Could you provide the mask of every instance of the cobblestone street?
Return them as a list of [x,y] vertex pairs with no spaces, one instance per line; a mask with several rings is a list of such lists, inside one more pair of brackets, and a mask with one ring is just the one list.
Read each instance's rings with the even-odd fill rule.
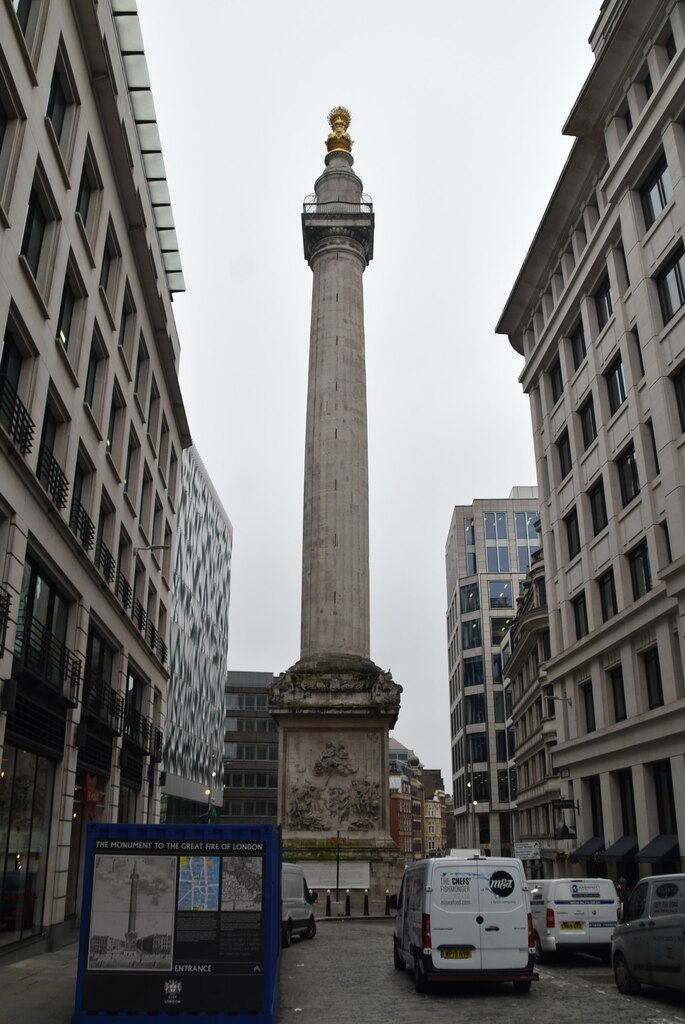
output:
[[580,956],[540,967],[540,979],[527,995],[515,994],[511,985],[488,986],[478,984],[437,986],[425,996],[416,993],[410,972],[396,973],[392,960],[392,920],[341,920],[320,922],[318,934],[313,941],[296,941],[282,953],[278,1024],[408,1024],[446,1022],[464,1024],[517,1024],[589,1024],[684,1024],[685,1006],[678,995],[645,988],[641,997],[620,996],[615,986],[611,968],[593,958]]

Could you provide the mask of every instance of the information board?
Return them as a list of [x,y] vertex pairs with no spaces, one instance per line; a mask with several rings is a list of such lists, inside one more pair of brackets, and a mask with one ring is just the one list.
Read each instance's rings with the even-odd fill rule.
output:
[[158,1023],[166,1015],[192,1014],[196,1022],[205,1014],[239,1021],[245,1013],[252,1022],[273,1019],[263,1015],[274,1002],[280,934],[280,832],[270,827],[93,825],[88,827],[82,929],[75,1023],[82,1011],[92,1021],[92,1014],[153,1015]]

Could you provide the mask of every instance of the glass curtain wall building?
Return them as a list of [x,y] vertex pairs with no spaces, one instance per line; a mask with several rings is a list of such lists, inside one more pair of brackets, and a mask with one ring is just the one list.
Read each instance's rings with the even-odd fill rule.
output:
[[537,489],[533,487],[514,487],[508,499],[476,500],[469,506],[455,506],[446,545],[447,622],[453,798],[456,818],[456,841],[459,848],[482,848],[493,855],[510,854],[513,837],[511,805],[515,797],[515,777],[508,767],[509,753],[513,748],[513,737],[507,735],[505,702],[500,646],[514,616],[519,585],[527,573],[533,553],[539,548],[537,500]]

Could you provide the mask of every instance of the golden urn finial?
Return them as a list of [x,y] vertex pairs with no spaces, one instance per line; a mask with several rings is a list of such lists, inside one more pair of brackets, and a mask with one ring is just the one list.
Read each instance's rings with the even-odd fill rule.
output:
[[349,135],[347,129],[351,121],[351,116],[349,110],[344,107],[340,106],[332,109],[328,115],[328,121],[332,129],[331,133],[327,137],[326,144],[328,152],[339,151],[350,152],[352,147],[353,141]]

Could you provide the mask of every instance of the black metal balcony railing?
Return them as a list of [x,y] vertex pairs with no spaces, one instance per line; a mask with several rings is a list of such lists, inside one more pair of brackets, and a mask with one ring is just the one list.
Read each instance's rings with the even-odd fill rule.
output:
[[48,493],[56,506],[60,509],[64,509],[67,505],[68,489],[68,480],[49,449],[43,446],[40,450],[37,471],[37,476],[41,484]]
[[17,447],[24,456],[31,452],[35,426],[24,405],[18,397],[15,389],[8,379],[2,375],[0,379],[0,423],[8,433]]
[[147,754],[151,754],[153,746],[153,735],[155,731],[150,720],[134,708],[130,708],[125,711],[124,718],[124,736],[130,743],[142,750]]
[[9,616],[11,601],[11,594],[4,588],[0,586],[0,658],[4,653],[7,628],[9,620]]
[[141,633],[145,634],[147,621],[147,617],[144,607],[138,598],[134,598],[132,607],[131,616],[133,621]]
[[168,649],[161,635],[158,635],[156,647],[156,652],[160,662],[165,666],[168,656]]
[[78,538],[86,551],[90,551],[94,543],[95,530],[93,522],[80,501],[72,500],[69,524],[72,531]]
[[104,724],[116,735],[120,735],[123,726],[124,698],[113,689],[111,685],[104,680],[85,674],[84,679],[84,686],[83,705],[85,712]]
[[373,212],[373,201],[369,195],[362,193],[359,202],[353,202],[337,200],[323,203],[317,201],[316,194],[308,194],[303,201],[303,213],[308,214],[335,214],[339,213],[356,214],[369,214]]
[[70,706],[77,706],[81,671],[81,659],[37,620],[31,617],[26,617],[25,621],[18,626],[15,643],[15,656],[19,662],[19,672],[28,675],[64,698]]
[[162,761],[163,752],[163,732],[158,728],[153,726],[152,731],[150,749],[150,758],[153,763]]
[[118,598],[125,610],[128,610],[132,602],[133,593],[132,588],[120,569],[117,571],[115,591]]
[[116,571],[116,563],[112,554],[101,538],[97,541],[95,556],[95,564],[105,580],[110,584],[114,582]]
[[148,621],[146,626],[145,635],[146,640],[151,649],[155,651],[159,635],[158,630],[151,621]]

